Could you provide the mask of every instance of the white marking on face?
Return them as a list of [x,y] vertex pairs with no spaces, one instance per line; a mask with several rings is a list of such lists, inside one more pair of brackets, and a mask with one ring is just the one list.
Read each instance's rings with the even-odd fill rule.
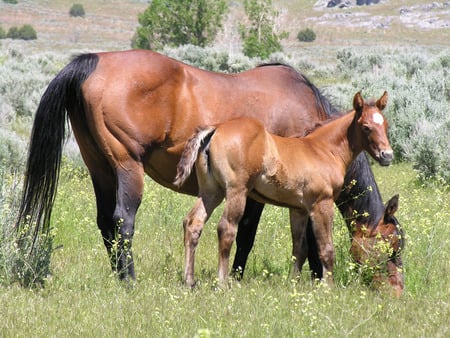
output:
[[384,119],[382,115],[379,113],[374,113],[372,119],[373,117],[373,121],[375,124],[382,125],[384,123]]

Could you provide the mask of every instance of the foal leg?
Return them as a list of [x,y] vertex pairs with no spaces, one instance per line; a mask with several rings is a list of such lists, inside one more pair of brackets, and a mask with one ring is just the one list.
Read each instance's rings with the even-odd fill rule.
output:
[[144,183],[144,171],[142,165],[136,162],[130,162],[120,164],[117,170],[117,197],[115,209],[113,216],[113,221],[117,229],[117,268],[120,279],[135,279],[134,262],[132,252],[132,241],[134,233],[135,219],[136,213],[141,202]]
[[299,209],[289,209],[290,215],[291,232],[293,245],[292,255],[295,259],[293,269],[293,277],[297,276],[300,273],[307,256],[306,229],[308,218],[306,211]]
[[219,248],[219,266],[218,270],[219,280],[219,284],[223,286],[227,284],[228,274],[229,257],[232,245],[236,237],[237,229],[237,225],[241,219],[245,209],[246,197],[247,189],[243,188],[235,188],[233,189],[229,189],[226,194],[226,202],[224,211],[218,225],[217,232],[218,230]]
[[203,195],[206,197],[199,197],[194,206],[185,218],[183,222],[184,232],[185,258],[185,262],[184,279],[187,286],[191,287],[195,286],[194,272],[195,258],[195,251],[197,246],[205,223],[209,218],[214,209],[219,205],[223,198],[220,194],[214,193],[207,195]]
[[314,235],[316,239],[318,250],[320,260],[322,264],[322,275],[331,285],[332,281],[332,275],[335,258],[335,253],[332,238],[332,227],[334,211],[332,199],[328,199],[317,202],[313,207],[310,214]]
[[323,268],[318,253],[318,249],[312,226],[312,222],[310,218],[308,218],[308,222],[306,232],[306,244],[308,252],[308,261],[311,272],[311,279],[323,279]]
[[243,276],[248,256],[253,246],[259,221],[264,207],[264,205],[251,199],[247,198],[246,205],[243,216],[238,226],[236,240],[236,252],[232,268],[235,276],[239,281]]

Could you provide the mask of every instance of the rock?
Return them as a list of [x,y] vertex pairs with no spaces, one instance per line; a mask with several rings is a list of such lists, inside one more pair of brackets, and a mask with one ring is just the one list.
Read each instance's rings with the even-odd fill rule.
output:
[[334,8],[332,7],[344,8],[353,6],[358,5],[360,6],[365,5],[369,5],[376,4],[380,3],[380,0],[334,0],[322,1],[322,0],[316,2],[315,7],[321,7]]

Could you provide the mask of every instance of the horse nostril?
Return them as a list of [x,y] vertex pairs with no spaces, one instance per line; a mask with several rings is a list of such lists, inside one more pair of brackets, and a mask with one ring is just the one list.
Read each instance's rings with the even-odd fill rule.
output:
[[391,150],[382,150],[381,153],[381,157],[386,160],[392,160],[393,158],[393,151]]

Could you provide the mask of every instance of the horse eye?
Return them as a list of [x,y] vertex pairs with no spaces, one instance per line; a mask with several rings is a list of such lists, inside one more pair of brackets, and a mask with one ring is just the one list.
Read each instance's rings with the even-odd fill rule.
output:
[[363,125],[363,132],[366,134],[370,134],[371,130],[371,128],[369,126],[365,125]]

